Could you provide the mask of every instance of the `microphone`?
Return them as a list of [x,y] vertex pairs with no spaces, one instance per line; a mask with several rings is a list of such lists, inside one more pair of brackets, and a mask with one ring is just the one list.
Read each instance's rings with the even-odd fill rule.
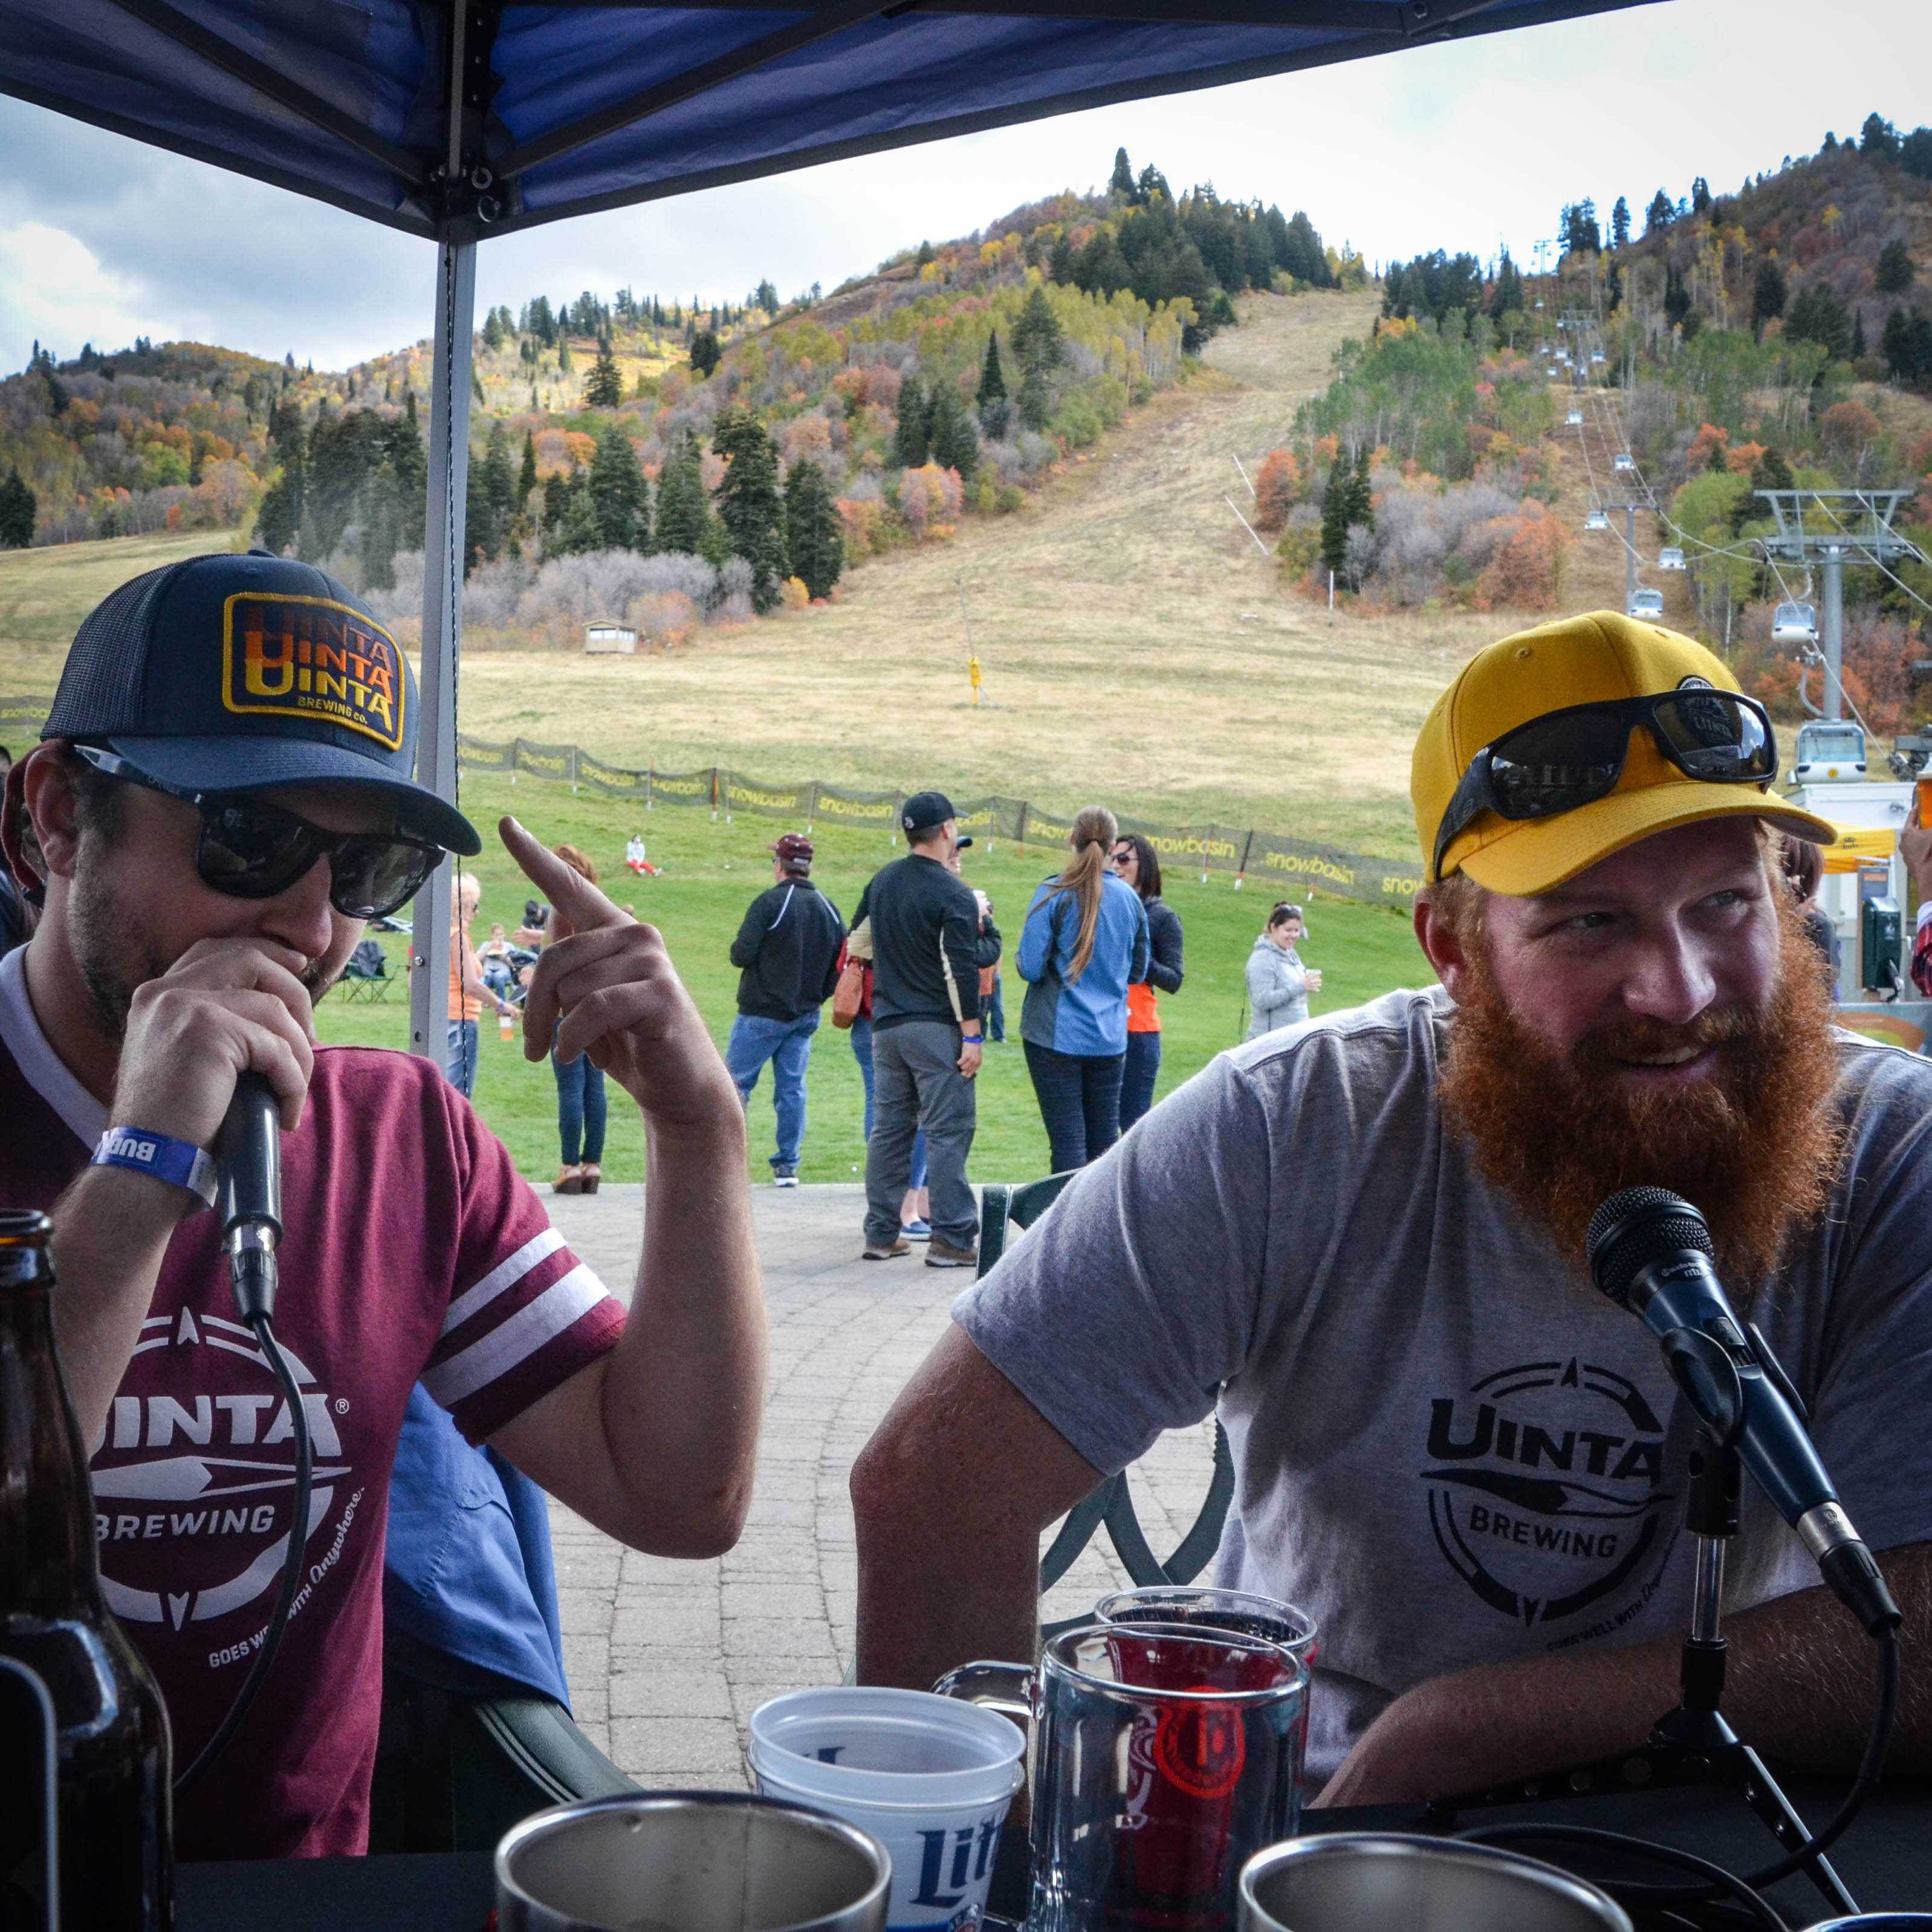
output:
[[244,1071],[239,1077],[216,1142],[218,1182],[217,1204],[236,1302],[244,1322],[272,1316],[278,1279],[275,1251],[282,1234],[279,1106],[272,1087],[260,1073]]
[[1736,1449],[1760,1487],[1812,1554],[1826,1583],[1874,1636],[1902,1621],[1871,1552],[1857,1534],[1802,1422],[1802,1402],[1755,1327],[1748,1341],[1714,1268],[1714,1246],[1704,1218],[1692,1204],[1666,1189],[1639,1186],[1616,1192],[1598,1208],[1587,1231],[1586,1251],[1596,1286],[1612,1300],[1637,1316],[1659,1337],[1670,1371],[1704,1427],[1724,1448]]

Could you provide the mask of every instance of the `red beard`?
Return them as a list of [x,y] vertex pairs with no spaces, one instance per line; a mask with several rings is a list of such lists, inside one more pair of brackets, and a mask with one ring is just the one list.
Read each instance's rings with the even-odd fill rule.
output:
[[[1708,1220],[1725,1278],[1744,1302],[1775,1269],[1788,1235],[1813,1220],[1825,1204],[1838,1162],[1843,1130],[1832,1102],[1839,1072],[1831,1012],[1814,948],[1790,910],[1781,910],[1780,982],[1768,1010],[1710,1009],[1685,1027],[1636,1018],[1589,1036],[1567,1051],[1552,1047],[1521,1023],[1496,986],[1480,934],[1471,950],[1471,987],[1454,1015],[1438,1092],[1446,1117],[1468,1137],[1483,1174],[1549,1230],[1562,1252],[1583,1264],[1586,1228],[1596,1208],[1610,1193],[1634,1186],[1665,1186],[1692,1201]],[[1618,1062],[1689,1048],[1718,1049],[1716,1074],[1687,1088],[1639,1089],[1616,1077]]]

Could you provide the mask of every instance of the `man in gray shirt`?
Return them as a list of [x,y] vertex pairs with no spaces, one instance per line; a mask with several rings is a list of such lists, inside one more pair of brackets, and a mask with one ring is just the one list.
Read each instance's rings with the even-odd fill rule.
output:
[[[856,1466],[860,1681],[923,1685],[966,1658],[1033,1653],[1040,1534],[1100,1478],[1219,1406],[1238,1475],[1214,1580],[1304,1605],[1322,1626],[1309,1760],[1330,1803],[1442,1796],[1634,1747],[1671,1704],[1690,1602],[1690,1540],[1682,1531],[1690,1424],[1648,1332],[1591,1286],[1582,1235],[1594,1207],[1627,1185],[1669,1186],[1706,1213],[1732,1294],[1760,1325],[1809,1405],[1818,1448],[1904,1611],[1906,1656],[1932,1638],[1932,1071],[1922,1058],[1836,1032],[1781,884],[1768,828],[1821,843],[1831,830],[1768,791],[1777,760],[1768,721],[1710,653],[1658,628],[1602,613],[1544,626],[1478,653],[1438,703],[1418,741],[1412,785],[1428,878],[1414,916],[1419,943],[1442,982],[1250,1042],[1215,1061],[1072,1184],[1052,1213],[974,1289]],[[1871,1647],[1779,1518],[1751,1490],[1727,1576],[1732,1721],[1760,1749],[1828,1768],[1856,1761],[1871,1712]],[[1907,1683],[1891,1766],[1932,1769],[1932,1712]]]

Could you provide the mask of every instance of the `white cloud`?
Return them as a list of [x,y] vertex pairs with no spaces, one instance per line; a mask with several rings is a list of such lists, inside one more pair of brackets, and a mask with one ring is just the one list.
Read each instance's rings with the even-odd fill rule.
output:
[[[1028,199],[1104,181],[1117,144],[1161,167],[1178,188],[1210,178],[1223,192],[1305,208],[1325,236],[1384,260],[1438,246],[1491,254],[1504,239],[1521,256],[1554,230],[1560,205],[1588,194],[1604,214],[1621,193],[1638,214],[1658,186],[1679,196],[1700,172],[1722,191],[1878,112],[1908,128],[1926,116],[1919,62],[1904,54],[1924,40],[1924,0],[1838,0],[1829,34],[1808,36],[1801,56],[1762,0],[1670,0],[1576,22],[1466,40],[1243,86],[1101,110],[569,221],[486,242],[479,253],[479,304],[631,286],[664,297],[740,298],[766,274],[787,294],[867,270],[902,245],[966,233]],[[428,245],[325,206],[8,101],[0,100],[0,233],[42,224],[74,240],[122,306],[101,310],[43,276],[36,300],[72,302],[40,328],[0,279],[0,368],[19,367],[37,332],[66,355],[116,332],[94,314],[125,314],[120,335],[184,334],[337,368],[423,335],[430,316],[434,260]]]
[[84,340],[103,346],[121,346],[146,330],[141,304],[122,278],[106,271],[89,248],[72,234],[42,223],[30,222],[0,231],[0,340],[40,340],[56,346],[56,353],[71,356]]

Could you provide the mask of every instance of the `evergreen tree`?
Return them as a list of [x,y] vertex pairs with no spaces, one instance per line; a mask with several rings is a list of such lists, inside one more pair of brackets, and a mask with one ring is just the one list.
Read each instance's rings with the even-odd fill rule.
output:
[[891,460],[902,468],[920,467],[929,459],[930,404],[922,384],[916,374],[908,374],[903,380],[898,399],[896,425]]
[[1786,334],[1792,339],[1812,341],[1825,349],[1833,363],[1847,359],[1851,350],[1851,318],[1831,284],[1821,281],[1801,292],[1792,302],[1786,316]]
[[753,298],[753,305],[764,310],[768,316],[776,316],[782,305],[775,286],[768,278],[761,280]]
[[1775,259],[1768,258],[1761,262],[1757,270],[1754,288],[1752,322],[1754,332],[1761,333],[1764,322],[1784,314],[1789,292],[1784,272]]
[[720,414],[714,429],[712,448],[728,459],[727,471],[717,493],[718,516],[733,552],[751,563],[754,573],[753,609],[762,614],[777,602],[782,584],[790,573],[786,544],[786,510],[780,494],[777,450],[758,416],[742,405],[733,404]]
[[560,374],[571,374],[574,367],[568,335],[560,332],[557,338],[558,368]]
[[574,475],[556,533],[554,548],[556,554],[571,554],[595,550],[601,547],[601,534],[586,474]]
[[830,486],[818,464],[804,459],[794,463],[784,487],[788,548],[793,572],[802,580],[811,597],[825,598],[842,572],[844,551],[842,524]]
[[1048,253],[1046,272],[1048,279],[1057,284],[1068,284],[1075,280],[1076,255],[1070,238],[1064,232],[1053,242]]
[[265,490],[258,512],[256,536],[262,544],[278,556],[297,541],[303,519],[306,490],[306,445],[299,406],[277,400],[271,403],[268,428],[268,441],[280,462],[281,476]]
[[482,333],[485,345],[492,352],[500,350],[503,345],[505,338],[497,310],[493,308],[488,313]]
[[1611,220],[1612,247],[1620,250],[1629,243],[1631,222],[1630,210],[1627,199],[1620,194],[1613,206]]
[[1691,212],[1694,215],[1702,215],[1708,212],[1713,204],[1713,197],[1706,178],[1700,176],[1694,178],[1692,184],[1690,200]]
[[978,432],[956,384],[941,376],[933,385],[928,418],[930,458],[942,467],[952,469],[964,483],[970,483],[977,470],[980,454]]
[[1880,294],[1900,294],[1912,287],[1916,273],[1916,266],[1904,240],[1896,239],[1886,244],[1880,253],[1875,271],[1875,287]]
[[1524,304],[1521,275],[1508,250],[1503,250],[1488,311],[1492,320],[1500,321],[1503,316],[1512,311],[1523,312]]
[[1721,440],[1714,440],[1707,456],[1706,468],[1708,473],[1720,475],[1730,473],[1726,444]]
[[649,511],[647,486],[633,443],[622,424],[613,421],[604,424],[590,470],[589,494],[597,523],[598,547],[608,550],[648,548]]
[[0,548],[28,547],[32,544],[35,530],[38,509],[37,494],[23,481],[16,464],[4,484],[0,484]]
[[1136,184],[1134,198],[1137,206],[1145,208],[1157,198],[1172,204],[1174,198],[1165,177],[1150,163],[1142,170]]
[[990,333],[975,399],[982,429],[988,437],[998,440],[1004,436],[1012,414],[999,354],[997,333]]
[[1135,179],[1126,151],[1124,146],[1118,148],[1108,190],[1109,196],[1122,202],[1132,202],[1135,196]]
[[1036,284],[1010,333],[1011,346],[1023,369],[1022,382],[1017,400],[1018,414],[1024,427],[1037,431],[1044,430],[1052,416],[1052,376],[1064,355],[1063,331],[1042,286]]
[[1660,188],[1654,196],[1646,211],[1646,233],[1659,232],[1670,227],[1676,218],[1676,208],[1664,190]]
[[1324,497],[1319,555],[1324,568],[1339,578],[1346,568],[1347,537],[1353,493],[1352,474],[1339,448],[1328,476]]
[[915,262],[916,268],[921,268],[931,263],[937,258],[929,240],[922,240],[916,254]]
[[538,480],[533,432],[526,428],[524,448],[517,486],[515,502],[518,511],[524,510]]
[[584,392],[584,405],[592,408],[615,410],[624,400],[622,376],[615,362],[610,344],[607,340],[600,342],[596,361],[587,380]]
[[700,380],[707,380],[716,368],[722,358],[722,348],[714,329],[707,328],[694,332],[692,339],[689,353],[692,368]]
[[1868,352],[1868,344],[1864,327],[1862,308],[1854,308],[1853,322],[1849,358],[1855,363],[1866,358]]
[[688,430],[663,466],[658,485],[654,547],[658,551],[708,556],[716,546],[716,533],[708,493],[704,483],[701,450],[694,434]]

